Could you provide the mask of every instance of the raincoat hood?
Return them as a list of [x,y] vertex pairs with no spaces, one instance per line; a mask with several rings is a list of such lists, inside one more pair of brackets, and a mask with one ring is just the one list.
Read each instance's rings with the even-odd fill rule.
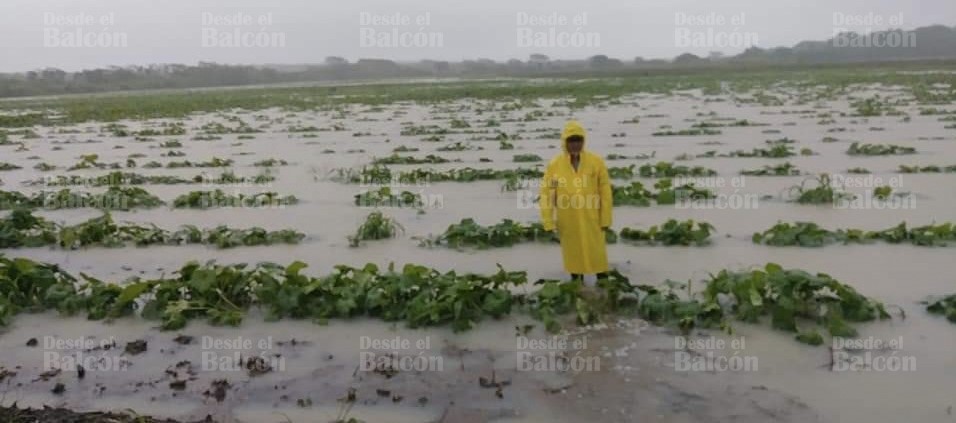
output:
[[582,151],[586,145],[587,140],[586,131],[584,127],[577,121],[572,120],[567,122],[564,127],[561,134],[561,143],[562,151],[567,154],[568,153],[567,144],[567,138],[574,135],[578,135],[583,138],[585,143],[582,147]]

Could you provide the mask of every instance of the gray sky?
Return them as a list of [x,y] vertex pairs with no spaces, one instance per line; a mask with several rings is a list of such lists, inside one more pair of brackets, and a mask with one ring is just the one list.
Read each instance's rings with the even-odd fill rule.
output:
[[828,39],[839,28],[861,32],[897,27],[908,29],[934,24],[956,25],[956,3],[952,0],[594,0],[589,1],[449,0],[392,1],[388,0],[221,0],[0,0],[0,71],[26,71],[50,66],[70,70],[118,65],[214,61],[222,63],[316,63],[333,54],[352,60],[369,57],[408,61],[426,58],[445,60],[488,58],[500,61],[515,58],[526,60],[531,53],[542,53],[554,58],[582,58],[599,53],[631,61],[636,55],[648,58],[670,58],[686,51],[704,56],[713,50],[734,54],[752,44],[762,47],[788,46],[800,41]]

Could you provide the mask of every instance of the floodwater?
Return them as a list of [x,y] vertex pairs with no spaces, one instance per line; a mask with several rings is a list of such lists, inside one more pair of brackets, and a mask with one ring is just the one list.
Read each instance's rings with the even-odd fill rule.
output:
[[[4,384],[4,403],[63,405],[79,409],[135,409],[138,413],[185,418],[212,416],[225,421],[270,422],[332,421],[347,416],[370,422],[431,422],[726,421],[953,422],[956,399],[956,341],[951,323],[926,313],[918,302],[927,296],[954,293],[953,249],[882,244],[778,249],[751,243],[750,236],[780,221],[813,221],[827,228],[885,229],[906,220],[911,226],[956,221],[956,186],[953,174],[897,174],[898,165],[956,165],[956,132],[935,116],[920,116],[917,104],[897,107],[912,117],[907,123],[900,116],[852,117],[851,98],[796,104],[797,92],[779,88],[784,107],[736,101],[733,95],[704,97],[700,92],[625,97],[620,104],[605,104],[570,113],[565,107],[544,107],[555,114],[522,123],[528,109],[475,113],[486,102],[462,101],[436,106],[398,104],[370,110],[367,106],[344,107],[340,112],[235,112],[196,115],[185,123],[191,134],[142,142],[97,133],[100,123],[75,125],[80,134],[59,134],[52,128],[35,128],[42,138],[25,140],[29,152],[0,145],[0,161],[20,164],[24,169],[0,173],[5,188],[29,192],[40,188],[19,183],[44,176],[32,168],[34,155],[61,168],[49,174],[101,175],[106,170],[63,171],[84,154],[97,153],[101,162],[125,162],[129,153],[147,154],[138,162],[232,158],[236,175],[251,176],[261,171],[251,163],[274,157],[291,163],[274,169],[277,179],[268,186],[221,187],[228,192],[274,191],[299,197],[301,204],[279,208],[191,210],[156,209],[113,213],[117,220],[153,223],[171,230],[179,225],[294,228],[309,235],[300,245],[239,248],[165,247],[78,250],[24,249],[3,253],[61,264],[65,269],[115,281],[135,275],[167,275],[189,260],[217,260],[223,263],[302,260],[312,274],[326,274],[336,265],[421,263],[442,270],[494,272],[496,262],[507,269],[528,270],[530,278],[563,278],[558,245],[529,245],[477,251],[419,247],[417,238],[438,234],[467,216],[489,226],[505,218],[534,222],[539,212],[518,199],[535,192],[502,192],[501,181],[399,187],[422,194],[434,204],[422,214],[412,209],[386,209],[405,229],[400,237],[349,249],[347,238],[370,212],[353,205],[353,196],[368,188],[327,179],[332,169],[360,166],[402,145],[421,149],[408,155],[436,154],[462,162],[414,167],[518,167],[511,155],[533,152],[547,159],[557,153],[557,139],[533,139],[539,134],[558,131],[566,119],[578,119],[590,130],[587,148],[602,154],[654,154],[654,160],[608,160],[608,166],[637,165],[715,150],[720,153],[766,147],[765,140],[787,137],[818,154],[780,159],[714,157],[678,162],[717,170],[720,177],[697,181],[729,199],[724,205],[616,207],[613,228],[646,227],[672,218],[708,221],[718,230],[708,247],[643,247],[619,243],[608,247],[611,264],[636,283],[659,284],[668,279],[697,282],[724,268],[739,269],[771,263],[827,274],[890,306],[893,320],[859,325],[860,337],[896,342],[898,350],[869,352],[907,364],[907,368],[841,371],[827,346],[809,347],[765,326],[736,323],[734,334],[698,331],[691,338],[726,344],[696,349],[705,355],[748,358],[746,369],[682,370],[677,333],[632,319],[581,330],[570,338],[588,340],[569,354],[598,360],[600,367],[574,371],[516,371],[522,349],[514,327],[536,323],[525,316],[482,322],[477,329],[458,335],[445,328],[414,330],[376,321],[334,321],[326,325],[292,321],[269,323],[252,314],[239,329],[211,327],[197,321],[178,333],[160,332],[137,318],[107,324],[45,314],[18,316],[0,337],[0,365],[19,374]],[[787,203],[787,190],[807,177],[738,177],[739,171],[789,161],[810,176],[824,171],[857,185],[846,190],[862,196],[877,186],[895,184],[909,199],[890,208],[871,203],[845,209]],[[135,356],[116,350],[100,351],[108,360],[129,361],[78,380],[74,371],[33,383],[46,366],[43,360],[76,350],[44,346],[44,341],[82,337],[128,342],[146,338],[149,351]],[[390,378],[360,369],[364,340],[387,340],[397,337],[414,344],[400,355],[438,359],[443,368],[403,371]],[[450,116],[471,121],[472,129],[522,133],[515,150],[499,151],[497,141],[469,141],[469,134],[448,134],[442,142],[421,141],[422,136],[400,136],[402,122],[447,126]],[[204,122],[226,122],[225,116],[236,116],[265,131],[246,141],[229,134],[216,141],[189,140]],[[210,351],[228,363],[231,353],[264,354],[275,359],[273,372],[251,378],[244,369],[200,364]],[[676,130],[713,119],[749,120],[767,126],[725,127],[719,136],[651,136],[665,124]],[[852,141],[917,147],[917,155],[850,157],[844,153]],[[189,190],[214,188],[198,185],[145,185],[149,191],[168,201]],[[48,218],[72,223],[98,215],[92,209],[42,212]],[[155,145],[167,139],[182,139],[187,158],[165,158]],[[140,173],[192,177],[204,170],[215,177],[222,169],[160,169],[135,169]],[[201,345],[213,339],[235,340],[243,336],[257,345],[250,349],[219,349]],[[326,128],[342,122],[345,131],[320,131],[315,139],[285,131],[291,125]],[[183,391],[170,390],[169,383],[189,373],[174,366],[188,359],[196,370]],[[853,95],[906,96],[893,88],[857,87]],[[222,402],[204,394],[218,378],[231,383]],[[460,140],[482,151],[435,152],[439,146]],[[171,340],[180,332],[196,337],[191,345],[179,345]],[[161,121],[127,122],[132,129],[158,125]],[[866,167],[871,175],[847,175],[847,168]],[[526,337],[550,340],[538,325]],[[481,127],[489,116],[501,121],[500,128]],[[65,384],[65,394],[49,393],[56,380]],[[354,405],[347,409],[348,388],[356,388]],[[503,386],[480,386],[493,375]],[[826,112],[835,122],[820,124]],[[34,336],[39,347],[24,346]],[[621,122],[640,116],[640,124]]]

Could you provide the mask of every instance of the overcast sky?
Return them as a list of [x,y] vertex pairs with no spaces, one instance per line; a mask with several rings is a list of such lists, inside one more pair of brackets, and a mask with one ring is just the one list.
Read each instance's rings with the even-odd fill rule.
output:
[[631,61],[636,56],[648,58],[669,58],[688,51],[702,56],[716,50],[732,55],[753,44],[762,47],[788,46],[805,39],[824,40],[841,28],[861,32],[897,27],[908,29],[934,24],[956,25],[956,0],[592,0],[588,1],[452,0],[393,1],[389,0],[0,0],[0,72],[56,67],[70,71],[97,67],[209,61],[224,63],[317,63],[334,54],[352,60],[375,57],[404,61],[424,59],[453,60],[488,58],[501,61],[513,58],[526,60],[531,53],[542,53],[554,58],[584,58],[598,53]]

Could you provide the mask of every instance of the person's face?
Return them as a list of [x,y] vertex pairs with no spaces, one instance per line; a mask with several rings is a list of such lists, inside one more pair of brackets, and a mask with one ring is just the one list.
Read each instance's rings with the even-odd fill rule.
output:
[[567,148],[569,153],[574,154],[579,154],[583,148],[584,141],[582,137],[578,136],[572,136],[567,138]]

